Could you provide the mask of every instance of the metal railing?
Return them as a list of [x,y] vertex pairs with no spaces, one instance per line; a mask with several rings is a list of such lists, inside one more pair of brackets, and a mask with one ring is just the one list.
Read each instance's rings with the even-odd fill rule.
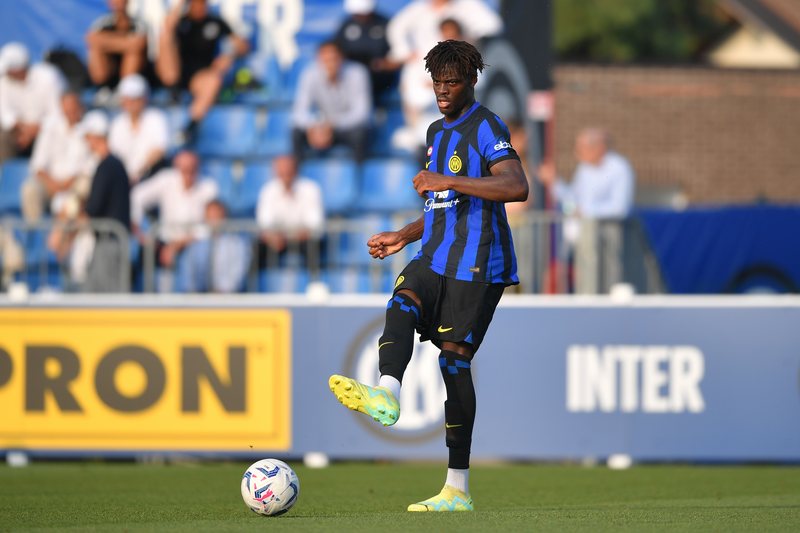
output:
[[40,291],[47,289],[63,292],[131,292],[130,238],[128,230],[119,221],[112,219],[94,219],[75,221],[48,219],[33,223],[11,217],[0,220],[0,259],[2,263],[3,278],[0,284],[23,283]]
[[[398,274],[420,248],[414,244],[382,261],[370,258],[366,244],[369,237],[382,231],[398,229],[419,217],[418,211],[356,219],[328,219],[321,234],[305,236],[285,235],[285,250],[279,251],[262,242],[263,230],[252,220],[230,220],[211,227],[203,225],[168,227],[152,223],[141,242],[132,242],[126,229],[115,220],[96,220],[68,223],[46,220],[32,226],[16,218],[0,221],[0,242],[3,234],[10,234],[27,256],[22,267],[14,275],[15,281],[27,283],[33,291],[49,285],[65,292],[130,292],[132,278],[143,292],[186,291],[176,283],[170,288],[160,281],[171,278],[182,282],[182,261],[197,260],[195,243],[208,241],[199,260],[205,263],[203,288],[192,287],[188,290],[215,291],[214,278],[221,270],[239,266],[241,281],[231,290],[247,292],[303,292],[309,282],[324,282],[334,292],[390,292]],[[532,294],[606,294],[612,285],[622,282],[633,285],[637,293],[660,293],[666,290],[658,265],[638,220],[608,221],[581,220],[547,212],[528,212],[513,218],[512,228],[520,285],[508,291]],[[174,265],[167,267],[159,262],[160,236],[164,230],[180,230],[202,237],[183,250]],[[94,240],[83,277],[76,276],[76,250],[80,239]],[[220,254],[219,236],[233,236],[241,253],[214,258],[214,253]],[[98,287],[95,283],[98,277],[105,282]],[[1,258],[5,269],[9,258]]]

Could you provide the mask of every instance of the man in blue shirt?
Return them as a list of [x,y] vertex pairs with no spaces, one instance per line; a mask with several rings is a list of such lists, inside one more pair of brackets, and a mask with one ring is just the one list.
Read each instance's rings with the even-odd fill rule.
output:
[[444,117],[428,127],[426,169],[419,172],[413,180],[414,188],[426,200],[423,217],[396,232],[383,232],[368,239],[371,256],[382,259],[421,239],[421,250],[399,276],[387,308],[384,333],[379,342],[380,383],[374,388],[342,376],[332,375],[328,385],[343,405],[368,415],[386,426],[395,424],[400,414],[399,396],[403,375],[412,355],[414,330],[442,350],[439,361],[447,392],[445,405],[446,443],[450,451],[446,484],[438,496],[409,506],[409,511],[472,511],[473,505],[468,489],[469,454],[476,409],[475,393],[471,373],[471,361],[482,340],[506,285],[518,284],[513,243],[503,203],[526,200],[529,184],[511,143],[508,129],[498,117],[475,101],[474,86],[484,66],[480,53],[468,42],[448,40],[438,43],[425,58],[426,68],[431,74],[437,104]]

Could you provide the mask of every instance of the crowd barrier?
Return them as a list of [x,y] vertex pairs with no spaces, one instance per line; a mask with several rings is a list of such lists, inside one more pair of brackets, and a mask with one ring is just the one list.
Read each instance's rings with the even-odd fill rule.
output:
[[[343,407],[330,393],[327,381],[330,374],[346,374],[367,382],[377,381],[377,342],[382,330],[387,295],[315,296],[283,295],[195,296],[185,295],[33,296],[25,303],[0,299],[0,450],[25,450],[33,456],[134,457],[150,454],[191,454],[206,457],[299,457],[309,452],[323,452],[335,459],[445,459],[443,404],[445,393],[434,346],[418,344],[402,385],[400,422],[389,429]],[[800,461],[799,323],[800,298],[789,296],[664,297],[532,296],[507,294],[472,365],[479,401],[472,454],[476,460],[578,460],[625,453],[640,461]]]
[[[247,252],[229,261],[245,261],[239,292],[303,293],[311,282],[323,282],[333,293],[383,293],[391,291],[397,275],[420,249],[417,242],[383,261],[370,258],[366,242],[375,233],[400,228],[419,217],[419,212],[399,212],[389,216],[380,215],[351,218],[332,217],[326,220],[323,232],[302,242],[287,234],[287,249],[280,253],[260,243],[263,231],[254,220],[231,219],[213,227],[201,226],[168,227],[209,240],[213,244],[181,254],[171,269],[158,265],[159,235],[164,228],[156,222],[149,226],[143,236],[130,237],[122,226],[113,226],[113,235],[125,257],[97,256],[97,262],[112,261],[100,270],[119,272],[121,282],[110,292],[130,292],[131,280],[137,292],[186,292],[179,279],[186,262],[202,260],[204,276],[213,279],[215,265],[229,263],[211,260],[215,239],[222,235],[235,235]],[[552,213],[531,211],[513,218],[512,230],[516,252],[520,284],[511,291],[532,294],[589,294],[608,293],[612,285],[622,282],[631,284],[637,293],[661,293],[665,291],[660,270],[637,219],[600,221],[582,220]],[[93,288],[75,276],[74,254],[55,255],[48,250],[48,237],[60,223],[49,220],[31,226],[18,219],[7,219],[1,227],[14,234],[26,252],[25,269],[17,275],[17,280],[29,284],[32,291],[48,288],[64,292],[91,292]],[[101,242],[112,227],[113,221],[90,222]],[[73,239],[75,224],[61,231],[63,242]]]

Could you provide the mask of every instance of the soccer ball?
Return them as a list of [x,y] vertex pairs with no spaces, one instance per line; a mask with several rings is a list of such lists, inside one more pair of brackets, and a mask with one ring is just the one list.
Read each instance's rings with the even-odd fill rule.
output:
[[266,516],[276,516],[286,513],[296,504],[299,493],[299,481],[295,472],[284,462],[274,459],[262,459],[251,465],[246,471],[241,482],[241,494],[246,505],[258,514]]

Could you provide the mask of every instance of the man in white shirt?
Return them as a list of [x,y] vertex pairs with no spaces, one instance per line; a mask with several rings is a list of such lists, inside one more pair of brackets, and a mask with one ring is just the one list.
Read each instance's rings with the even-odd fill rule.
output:
[[169,131],[167,119],[162,110],[146,106],[149,89],[147,81],[140,74],[131,74],[122,79],[117,88],[123,111],[112,121],[108,139],[111,152],[123,162],[132,185],[152,175],[165,166],[164,161],[169,145]]
[[317,183],[307,178],[297,176],[297,161],[292,155],[281,155],[273,158],[273,169],[274,177],[262,187],[259,196],[256,211],[257,222],[262,231],[261,239],[273,253],[285,252],[289,243],[304,244],[307,252],[309,246],[317,244],[324,225],[324,211],[321,189]]
[[635,187],[635,173],[627,159],[613,150],[609,133],[604,128],[593,127],[582,130],[577,136],[575,146],[575,155],[579,162],[570,185],[558,178],[552,164],[543,164],[538,173],[539,180],[549,188],[551,193],[562,205],[566,214],[576,214],[587,219],[621,219],[627,217],[632,207]]
[[199,179],[199,160],[196,154],[190,151],[182,151],[175,155],[172,167],[162,169],[151,178],[135,186],[131,192],[131,224],[133,232],[143,241],[140,229],[146,211],[153,207],[159,207],[159,228],[157,248],[157,261],[163,268],[172,269],[179,254],[193,240],[206,237],[209,232],[201,225],[204,220],[206,205],[217,197],[218,191],[216,183],[209,179]]
[[627,159],[613,150],[609,133],[604,128],[592,127],[581,131],[576,138],[575,155],[579,162],[570,185],[558,178],[553,163],[543,164],[539,169],[538,178],[548,189],[550,193],[559,203],[563,212],[568,215],[576,215],[566,219],[564,223],[564,236],[575,248],[575,292],[585,294],[606,293],[613,284],[623,281],[623,271],[622,267],[624,244],[623,228],[619,221],[627,217],[632,209],[635,185],[635,173]]
[[60,97],[65,87],[65,81],[59,70],[51,64],[42,62],[31,65],[29,53],[25,45],[15,42],[5,44],[0,51],[0,165],[6,159],[29,154],[34,140],[47,116],[58,111]]
[[[387,26],[387,33],[390,49],[387,59],[392,62],[403,64],[400,79],[400,90],[406,126],[402,140],[394,141],[401,148],[412,148],[415,138],[418,145],[424,145],[427,125],[440,116],[437,108],[429,74],[425,70],[424,57],[436,44],[444,39],[440,23],[449,19],[459,24],[464,39],[471,42],[501,33],[503,26],[501,17],[482,0],[415,0],[396,13]],[[430,109],[432,116],[427,116]]]
[[317,151],[323,151],[337,144],[347,145],[353,150],[355,159],[360,162],[366,157],[368,140],[368,127],[372,111],[372,89],[368,70],[362,64],[345,60],[336,43],[330,40],[319,47],[316,61],[307,67],[301,74],[292,113],[294,150],[297,160],[302,160],[307,147]]
[[73,216],[77,214],[78,200],[88,196],[90,181],[97,163],[78,125],[83,115],[83,108],[78,95],[74,93],[65,93],[61,99],[61,112],[52,114],[46,119],[35,142],[30,163],[31,176],[22,184],[20,192],[22,213],[26,221],[33,224],[41,218],[45,202],[50,200],[50,211],[54,216],[60,214],[67,208],[75,212],[65,214]]

